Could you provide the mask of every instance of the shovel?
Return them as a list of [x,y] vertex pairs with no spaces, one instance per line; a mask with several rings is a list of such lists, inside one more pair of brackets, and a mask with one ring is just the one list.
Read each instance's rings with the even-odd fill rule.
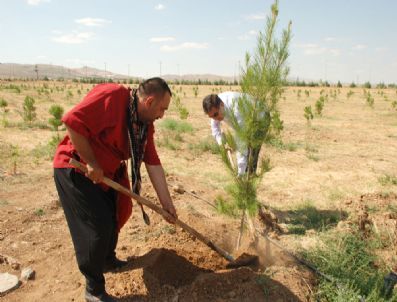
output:
[[[236,259],[227,252],[218,246],[206,237],[185,223],[180,220],[176,218],[174,223],[190,234],[198,239],[220,255],[224,258],[229,261],[229,264],[225,267],[230,268],[235,268],[243,266],[247,266],[258,263],[258,257],[245,254]],[[122,186],[118,183],[104,176],[103,183],[105,184],[119,192],[120,192],[132,198],[138,202],[148,207],[157,213],[167,218],[174,219],[171,215],[163,209],[150,201],[132,192],[128,189]],[[69,161],[69,164],[82,171],[86,173],[87,169],[86,166],[74,159],[72,157]]]

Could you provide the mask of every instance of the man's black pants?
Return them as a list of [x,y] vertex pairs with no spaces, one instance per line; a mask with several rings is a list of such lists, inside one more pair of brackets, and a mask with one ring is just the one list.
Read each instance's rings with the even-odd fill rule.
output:
[[116,225],[116,218],[115,191],[111,189],[107,192],[83,175],[70,168],[56,168],[54,171],[54,177],[56,186],[70,231],[76,255],[78,266],[81,272],[86,277],[86,288],[89,293],[96,295],[105,291],[105,283],[103,271],[106,260],[115,257],[115,248],[117,244],[118,236]]
[[250,171],[248,172],[251,174],[252,174],[256,173],[258,161],[259,159],[259,155],[261,148],[261,146],[259,146],[259,147],[251,149],[252,150],[248,149],[248,158],[251,154],[252,158],[252,167],[250,170],[247,162],[247,165],[246,172]]

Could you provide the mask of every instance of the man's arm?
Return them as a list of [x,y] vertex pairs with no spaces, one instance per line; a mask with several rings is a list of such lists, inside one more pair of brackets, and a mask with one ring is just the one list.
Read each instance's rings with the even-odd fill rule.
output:
[[167,184],[164,171],[161,165],[153,165],[145,164],[146,168],[152,184],[156,192],[162,206],[164,210],[168,212],[172,216],[171,220],[164,217],[167,221],[171,223],[175,223],[175,219],[178,219],[177,214],[170,195]]
[[212,134],[219,146],[220,145],[222,144],[222,133],[220,125],[220,122],[213,119],[211,119],[211,128]]
[[104,174],[102,169],[99,165],[97,161],[93,151],[87,138],[73,130],[65,124],[68,134],[71,140],[73,145],[81,157],[87,164],[87,171],[86,176],[91,179],[95,183],[99,183],[103,180]]
[[238,172],[238,176],[241,176],[246,173],[247,163],[248,158],[248,154],[247,150],[242,151],[244,152],[238,151],[236,153],[237,164]]

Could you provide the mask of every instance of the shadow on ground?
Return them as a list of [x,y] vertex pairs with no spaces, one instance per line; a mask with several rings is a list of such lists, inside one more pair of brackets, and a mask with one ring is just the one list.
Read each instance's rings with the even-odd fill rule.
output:
[[[280,283],[272,279],[265,275],[257,273],[247,267],[243,267],[232,270],[225,270],[215,271],[199,267],[193,264],[186,258],[177,254],[175,250],[161,249],[153,249],[148,253],[140,257],[133,259],[129,265],[120,273],[124,275],[123,281],[125,283],[129,274],[131,278],[129,282],[134,282],[134,271],[141,270],[141,277],[146,288],[145,294],[129,292],[130,293],[120,293],[118,301],[128,302],[147,301],[190,301],[196,302],[208,301],[302,301],[287,288]],[[130,288],[127,283],[124,288]]]

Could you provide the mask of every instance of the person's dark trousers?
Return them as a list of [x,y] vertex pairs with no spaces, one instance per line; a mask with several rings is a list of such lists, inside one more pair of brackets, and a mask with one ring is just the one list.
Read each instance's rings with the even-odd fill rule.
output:
[[117,244],[118,234],[116,227],[116,217],[115,194],[113,190],[107,192],[83,175],[70,168],[60,169],[56,168],[54,171],[54,178],[56,186],[69,228],[71,235],[76,255],[78,266],[81,272],[86,277],[86,288],[89,293],[96,295],[105,292],[105,283],[103,271],[106,260],[115,256],[115,248]]
[[253,148],[252,150],[248,150],[248,152],[252,157],[252,169],[249,169],[248,165],[248,162],[247,165],[247,171],[249,170],[250,174],[256,173],[259,156],[259,155],[261,148],[262,147],[257,147],[259,148]]

